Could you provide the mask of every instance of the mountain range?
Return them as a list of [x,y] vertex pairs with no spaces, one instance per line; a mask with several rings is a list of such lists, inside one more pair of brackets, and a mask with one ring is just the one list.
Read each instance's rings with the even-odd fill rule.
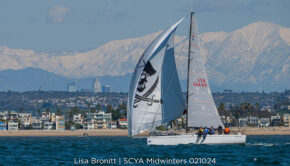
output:
[[[152,40],[162,32],[161,31],[137,38],[112,41],[95,49],[84,52],[43,53],[30,50],[9,48],[4,46],[0,46],[0,90],[18,90],[22,91],[34,89],[39,89],[39,87],[49,85],[56,90],[65,90],[65,84],[72,81],[76,78],[83,80],[90,80],[90,82],[96,77],[107,78],[107,82],[100,79],[102,84],[111,84],[114,89],[118,91],[127,91],[132,73],[136,64],[142,53]],[[248,91],[278,91],[290,88],[290,28],[286,28],[275,24],[264,22],[256,22],[231,32],[211,32],[200,34],[202,53],[211,87],[216,90],[229,89]],[[187,37],[183,36],[175,36],[175,45],[176,59],[180,78],[184,87],[187,73]],[[47,82],[48,78],[43,76],[43,73],[50,73],[50,80],[56,79],[50,83]],[[120,79],[118,84],[114,85],[114,78]],[[22,88],[24,83],[28,84],[30,88]],[[34,81],[34,84],[29,82]],[[56,80],[63,80],[59,82]]]

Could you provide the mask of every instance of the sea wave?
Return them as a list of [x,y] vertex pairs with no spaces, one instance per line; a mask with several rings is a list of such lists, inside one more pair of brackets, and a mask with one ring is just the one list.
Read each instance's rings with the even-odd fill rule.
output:
[[276,143],[263,143],[259,142],[261,143],[246,143],[246,146],[276,146],[280,144]]

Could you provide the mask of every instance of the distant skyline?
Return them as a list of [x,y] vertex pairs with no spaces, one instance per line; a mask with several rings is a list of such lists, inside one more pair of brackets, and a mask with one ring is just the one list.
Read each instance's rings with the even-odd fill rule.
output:
[[290,27],[290,22],[289,18],[290,12],[290,1],[286,0],[238,0],[234,1],[228,0],[186,0],[182,1],[174,0],[160,0],[156,1],[152,0],[143,1],[135,0],[89,0],[85,1],[69,0],[51,0],[47,1],[31,0],[0,0],[0,46],[6,46],[11,48],[30,49],[40,52],[79,51],[84,51],[98,47],[110,41],[142,36],[162,30],[193,10],[197,13],[197,17],[199,21],[199,28],[201,33],[206,32],[224,31],[229,32],[254,22],[263,21],[281,25],[285,27]]

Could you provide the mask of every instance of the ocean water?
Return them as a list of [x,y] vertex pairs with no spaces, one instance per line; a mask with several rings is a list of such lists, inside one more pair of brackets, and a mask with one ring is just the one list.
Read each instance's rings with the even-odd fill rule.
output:
[[88,137],[0,137],[0,165],[83,165],[90,164],[99,165],[103,164],[108,165],[112,164],[119,165],[145,165],[150,164],[155,165],[168,164],[177,164],[181,165],[185,164],[202,165],[200,164],[215,165],[290,165],[290,136],[247,136],[247,145],[189,145],[167,146],[150,146],[146,145],[146,139],[143,138],[133,139],[126,137],[96,137],[90,136]]

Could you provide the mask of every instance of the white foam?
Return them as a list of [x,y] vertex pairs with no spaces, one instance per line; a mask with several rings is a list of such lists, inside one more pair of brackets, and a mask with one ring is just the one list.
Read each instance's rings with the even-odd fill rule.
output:
[[279,144],[275,143],[277,144],[273,143],[248,143],[245,145],[250,146],[274,146]]

